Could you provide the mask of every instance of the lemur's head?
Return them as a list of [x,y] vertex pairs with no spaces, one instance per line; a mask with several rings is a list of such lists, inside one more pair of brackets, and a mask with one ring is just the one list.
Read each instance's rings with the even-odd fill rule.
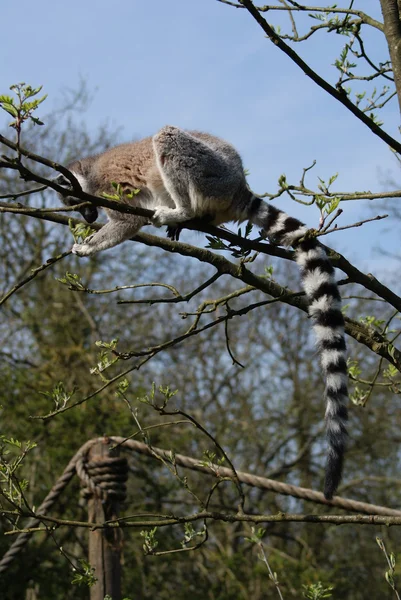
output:
[[[69,165],[68,168],[73,174],[81,186],[82,190],[88,192],[87,185],[85,185],[86,179],[82,171],[82,164],[78,161]],[[88,206],[77,209],[88,223],[94,222],[98,217],[98,211],[96,206],[92,205],[88,205]],[[62,202],[67,206],[74,206],[82,203],[82,200],[75,197],[58,193],[58,195]],[[73,189],[71,182],[62,174],[61,174],[52,180],[57,184],[70,191]]]

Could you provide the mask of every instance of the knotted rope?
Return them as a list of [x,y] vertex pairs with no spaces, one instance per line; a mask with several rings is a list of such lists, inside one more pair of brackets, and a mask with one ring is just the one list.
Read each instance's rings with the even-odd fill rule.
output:
[[[108,438],[96,438],[85,443],[78,451],[68,464],[65,470],[37,510],[35,516],[28,523],[27,528],[36,528],[41,522],[40,516],[45,516],[77,471],[83,485],[83,496],[87,497],[92,494],[96,494],[103,500],[109,499],[121,500],[125,499],[127,472],[127,460],[123,457],[99,457],[99,460],[87,461],[89,451],[94,444],[101,442],[107,442],[153,458],[157,454],[167,460],[171,461],[171,452],[155,447],[151,448],[144,443],[116,436]],[[395,516],[401,516],[401,510],[394,509],[335,496],[331,501],[326,500],[321,492],[316,491],[258,476],[246,472],[236,471],[239,481],[253,487],[263,489],[329,506],[337,507],[349,511],[372,515]],[[218,465],[206,466],[195,459],[181,454],[174,454],[175,464],[217,477],[233,477],[232,469]],[[6,570],[31,537],[32,532],[22,532],[15,540],[0,562],[0,573]]]
[[76,462],[76,470],[82,484],[81,496],[87,499],[93,495],[95,495],[103,501],[111,500],[120,501],[124,501],[126,496],[126,482],[128,478],[128,463],[126,457],[100,457],[98,459],[87,462],[83,456]]

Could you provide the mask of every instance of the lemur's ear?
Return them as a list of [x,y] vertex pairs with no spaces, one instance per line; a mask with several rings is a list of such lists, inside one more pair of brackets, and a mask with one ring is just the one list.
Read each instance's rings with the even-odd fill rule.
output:
[[[85,207],[79,208],[77,209],[88,223],[92,223],[97,220],[98,216],[98,211],[95,205],[90,205]],[[62,174],[60,174],[51,180],[52,181],[68,190],[72,190],[72,186],[70,181]],[[63,203],[69,206],[74,206],[83,202],[78,198],[74,198],[70,196],[64,196],[61,194],[59,194],[60,198],[62,199]]]

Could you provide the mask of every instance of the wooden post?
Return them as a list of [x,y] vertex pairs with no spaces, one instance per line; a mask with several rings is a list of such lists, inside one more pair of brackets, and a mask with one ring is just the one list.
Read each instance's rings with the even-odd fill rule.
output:
[[[97,581],[90,589],[90,600],[103,600],[107,594],[114,600],[121,600],[121,565],[120,558],[122,539],[122,533],[119,528],[108,529],[97,529],[89,533],[89,563],[94,568]],[[103,489],[116,490],[116,485],[122,487],[124,496],[125,490],[125,481],[127,474],[127,466],[126,459],[114,457],[119,456],[117,451],[110,451],[110,443],[107,437],[90,448],[86,470],[92,482]],[[102,499],[95,489],[88,498],[88,522],[102,523],[118,516],[121,493],[110,493]]]

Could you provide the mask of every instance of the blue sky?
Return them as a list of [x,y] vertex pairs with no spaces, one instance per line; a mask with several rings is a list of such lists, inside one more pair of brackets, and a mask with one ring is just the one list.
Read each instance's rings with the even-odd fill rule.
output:
[[[309,180],[310,186],[315,186],[317,174],[325,179],[335,172],[340,172],[337,189],[384,191],[387,172],[397,181],[398,165],[385,144],[374,136],[345,109],[308,79],[293,63],[265,38],[263,32],[245,10],[237,10],[213,0],[116,0],[112,3],[102,0],[81,2],[70,0],[68,4],[45,0],[35,3],[30,0],[19,0],[18,11],[11,1],[2,5],[2,66],[0,80],[0,92],[5,93],[13,82],[25,81],[33,85],[42,84],[49,96],[48,107],[59,99],[61,90],[77,87],[80,78],[86,79],[89,89],[96,90],[90,111],[85,116],[89,128],[94,130],[107,119],[116,127],[122,127],[122,141],[148,135],[167,123],[189,128],[203,129],[222,136],[237,145],[250,172],[250,184],[256,192],[275,191],[277,178],[283,171],[294,184],[298,182],[303,168],[317,158],[318,163]],[[385,263],[370,250],[379,243],[381,224],[369,224],[361,228],[326,238],[326,242],[354,259],[360,267],[375,271],[370,264],[382,268]],[[310,42],[295,48],[320,74],[335,81],[336,72],[332,65],[344,39],[335,35],[319,34]],[[289,202],[279,202],[280,206],[313,226],[319,221],[317,209],[307,209]],[[350,223],[367,214],[366,203],[347,203],[340,225]],[[387,129],[396,136],[399,119],[398,107],[395,102],[384,114]],[[357,0],[356,5],[380,19],[379,3],[375,0]],[[366,42],[386,59],[386,50],[381,38],[370,35]],[[396,251],[397,235],[391,231],[386,238]],[[7,120],[0,115],[0,126]]]

